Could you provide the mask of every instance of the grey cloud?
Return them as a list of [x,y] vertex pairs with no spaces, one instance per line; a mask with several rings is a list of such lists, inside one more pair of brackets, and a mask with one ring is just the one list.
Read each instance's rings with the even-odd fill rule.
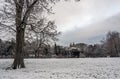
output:
[[120,4],[119,6],[120,0],[82,0],[78,3],[72,2],[64,2],[58,3],[56,7],[54,8],[55,14],[50,18],[55,19],[59,31],[60,29],[63,32],[61,36],[60,37],[60,44],[62,44],[66,45],[70,43],[71,42],[79,42],[94,43],[98,43],[101,39],[105,37],[106,33],[109,31],[116,30],[114,31],[119,31],[120,27],[119,24],[120,26],[120,14],[117,13],[120,13]]
[[104,38],[108,31],[116,31],[120,32],[119,28],[120,30],[120,14],[118,14],[116,15],[111,17],[100,22],[95,23],[85,26],[85,28],[79,28],[69,31],[65,32],[60,38],[61,42],[63,42],[63,44],[69,44],[71,42],[83,42],[91,44],[92,43],[98,43]]
[[98,21],[105,19],[120,12],[120,4],[119,6],[120,0],[81,0],[81,1],[77,3],[76,1],[76,3],[71,0],[72,1],[66,2],[61,2],[57,4],[56,5],[53,9],[54,9],[55,15],[51,15],[53,16],[49,17],[56,20],[56,24],[58,25],[58,29],[64,31],[62,30],[66,30],[68,29],[63,29],[67,27],[67,28],[71,26],[71,27],[77,25],[84,25],[92,23]]

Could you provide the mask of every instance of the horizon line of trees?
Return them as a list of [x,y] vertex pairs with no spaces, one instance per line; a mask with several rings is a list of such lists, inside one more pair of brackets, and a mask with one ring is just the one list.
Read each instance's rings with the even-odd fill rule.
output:
[[[29,42],[25,42],[24,53],[24,57],[27,58],[72,58],[76,56],[72,56],[75,54],[70,50],[66,48],[70,48],[74,47],[78,48],[79,53],[80,53],[78,57],[119,57],[120,55],[120,33],[116,31],[111,31],[113,32],[108,32],[105,39],[103,40],[102,40],[101,44],[99,44],[89,45],[84,43],[70,44],[70,46],[68,47],[60,46],[55,43],[54,47],[49,44],[41,44],[41,47],[38,48],[37,44],[36,46],[37,41],[34,41],[30,43]],[[2,41],[0,38],[0,58],[5,58],[10,57],[8,58],[13,58],[15,53],[15,40],[12,39],[11,41]]]

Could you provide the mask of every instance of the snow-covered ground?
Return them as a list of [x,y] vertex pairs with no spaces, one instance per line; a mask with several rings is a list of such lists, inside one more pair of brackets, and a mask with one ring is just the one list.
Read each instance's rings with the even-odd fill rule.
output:
[[0,59],[0,79],[120,79],[120,58],[78,58],[74,58],[72,59],[25,59],[26,68],[25,69],[9,70],[5,70],[6,67],[10,66],[13,61],[12,59]]

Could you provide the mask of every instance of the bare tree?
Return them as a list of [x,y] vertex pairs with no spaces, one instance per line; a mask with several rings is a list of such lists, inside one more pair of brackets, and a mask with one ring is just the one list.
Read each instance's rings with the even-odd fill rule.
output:
[[[39,57],[39,51],[41,48],[41,51],[44,46],[48,46],[52,41],[57,41],[58,40],[56,36],[60,34],[61,33],[56,30],[56,26],[54,21],[45,21],[45,19],[41,19],[37,24],[38,25],[33,26],[32,24],[30,27],[31,28],[28,28],[31,32],[28,31],[27,35],[28,34],[27,36],[29,36],[26,38],[31,39],[29,42],[28,40],[29,43],[32,47],[34,51],[35,55],[35,57]],[[32,40],[32,42],[30,41]],[[34,28],[35,27],[37,28]]]
[[[0,16],[5,16],[3,17],[2,18],[1,24],[3,28],[7,28],[15,32],[16,34],[16,52],[14,57],[14,61],[12,67],[14,69],[19,68],[23,68],[25,67],[23,57],[24,57],[23,54],[24,56],[23,50],[24,52],[24,47],[25,35],[27,31],[26,29],[30,27],[31,26],[32,26],[31,28],[37,28],[35,27],[37,23],[37,21],[38,23],[40,19],[43,11],[48,11],[46,12],[50,13],[51,8],[49,4],[54,3],[55,3],[56,0],[4,0],[6,1],[5,6],[2,11],[4,14]],[[40,24],[39,27],[41,26]],[[38,17],[39,15],[39,19]],[[33,30],[35,29],[31,29]]]
[[106,37],[105,46],[107,51],[110,56],[119,56],[120,52],[120,33],[119,33],[115,31],[111,32],[109,32]]
[[[16,52],[14,57],[14,61],[12,67],[14,69],[19,68],[23,68],[25,67],[24,62],[24,57],[23,59],[24,52],[23,54],[24,48],[24,43],[27,32],[28,33],[30,34],[29,30],[26,30],[31,28],[35,32],[37,33],[36,28],[37,26],[41,27],[41,24],[40,26],[42,20],[41,19],[42,14],[43,16],[43,12],[51,13],[52,6],[51,8],[51,5],[57,3],[55,2],[60,0],[5,0],[5,5],[2,10],[2,13],[0,13],[0,16],[2,16],[2,19],[0,23],[1,24],[1,28],[5,28],[10,30],[8,31],[14,31],[14,32],[16,39]],[[47,30],[44,34],[43,32],[43,37],[45,34],[46,38],[47,37],[54,35],[50,33],[46,35],[47,32]],[[48,22],[48,26],[49,24],[51,25],[54,23],[52,22]],[[42,33],[43,31],[40,29],[38,30]],[[35,35],[33,32],[31,35]],[[79,0],[75,0],[77,1]]]

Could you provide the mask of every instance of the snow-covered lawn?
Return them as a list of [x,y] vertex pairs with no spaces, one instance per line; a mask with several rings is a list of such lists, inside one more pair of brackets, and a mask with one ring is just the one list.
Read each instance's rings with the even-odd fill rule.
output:
[[25,59],[26,68],[25,69],[9,70],[5,70],[5,68],[11,65],[13,61],[13,59],[0,59],[0,79],[120,79],[120,58],[78,58],[74,58],[72,59]]

